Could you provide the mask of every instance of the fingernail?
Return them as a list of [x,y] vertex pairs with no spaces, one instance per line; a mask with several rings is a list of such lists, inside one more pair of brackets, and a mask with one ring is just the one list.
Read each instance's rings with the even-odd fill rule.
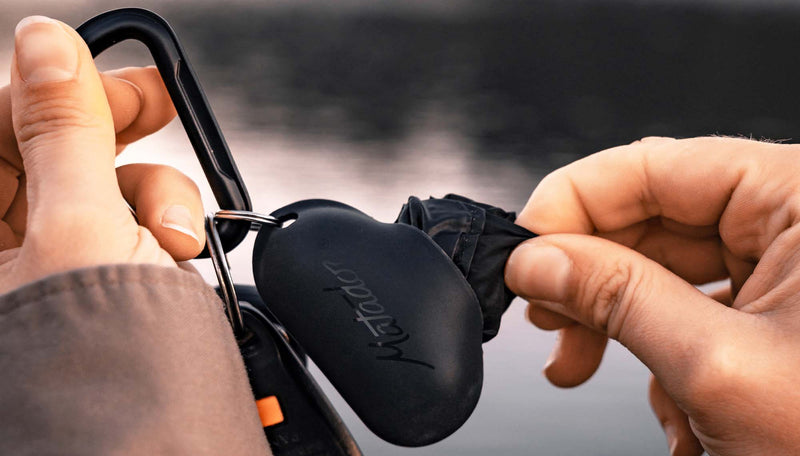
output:
[[20,21],[16,28],[15,35],[15,47],[17,58],[17,64],[20,75],[25,82],[32,84],[47,82],[58,82],[70,80],[76,78],[78,67],[78,52],[77,43],[58,22],[43,16],[31,16]]
[[560,347],[562,338],[562,331],[557,332],[553,347],[542,369],[542,374],[546,377],[548,377],[548,371],[554,363],[558,357],[560,351]]
[[663,428],[666,436],[669,449],[669,454],[674,456],[678,444],[677,431],[674,425],[666,423]]
[[117,69],[103,72],[103,75],[112,78],[116,81],[122,82],[133,91],[138,100],[140,107],[144,102],[144,94],[142,89],[136,84],[130,80],[126,79],[122,76],[126,74],[126,69]]
[[[135,123],[141,113],[141,109],[144,104],[144,95],[142,89],[132,82],[122,78],[117,77],[112,74],[106,74],[115,81],[121,83],[119,87],[125,90],[113,91],[107,94],[109,103],[112,107],[116,101],[119,106],[126,106],[126,109],[122,109],[112,110],[112,114],[116,133],[120,133]],[[136,105],[130,103],[130,99],[136,99]]]
[[122,78],[111,76],[116,79],[130,86],[135,94],[139,103],[139,108],[144,102],[144,94],[142,89],[131,81]]
[[172,205],[164,213],[162,217],[161,225],[166,228],[174,230],[191,237],[199,243],[200,241],[199,237],[195,232],[193,228],[193,221],[190,210],[186,207],[181,205]]
[[551,352],[542,369],[542,371],[543,375],[547,376],[547,372],[554,363],[556,359],[557,355],[556,354],[556,349],[554,348],[552,352]]
[[572,263],[568,256],[560,249],[552,245],[540,243],[529,243],[521,245],[513,251],[508,261],[506,282],[510,287],[524,298],[559,302],[563,302],[566,298],[568,284]]
[[529,303],[527,307],[524,315],[527,322],[533,324],[533,315],[535,311],[535,305]]

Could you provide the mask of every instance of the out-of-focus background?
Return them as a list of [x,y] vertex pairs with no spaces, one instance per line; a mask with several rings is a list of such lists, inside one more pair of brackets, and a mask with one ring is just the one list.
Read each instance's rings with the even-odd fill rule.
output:
[[[719,134],[778,139],[794,138],[798,114],[800,67],[793,56],[800,39],[800,3],[791,1],[609,0],[344,0],[196,1],[4,0],[0,22],[0,82],[6,83],[16,21],[29,14],[46,14],[76,26],[97,13],[120,6],[143,6],[157,11],[172,23],[200,77],[259,211],[268,212],[296,200],[318,196],[347,202],[383,221],[392,222],[406,198],[455,192],[518,211],[540,179],[550,171],[593,152],[650,135],[687,136]],[[524,303],[516,302],[506,315],[499,337],[485,345],[485,387],[475,414],[463,428],[444,442],[422,449],[395,448],[371,435],[329,387],[325,386],[367,455],[636,455],[668,453],[662,433],[646,402],[647,370],[620,346],[612,344],[596,377],[574,390],[556,390],[539,375],[555,336],[532,328],[523,318]],[[120,161],[151,161],[173,164],[199,181],[209,208],[215,206],[178,121],[125,152]],[[103,68],[151,63],[143,46],[124,42],[97,59]],[[251,238],[230,255],[236,280],[250,283]],[[209,282],[215,281],[207,260],[196,263]]]

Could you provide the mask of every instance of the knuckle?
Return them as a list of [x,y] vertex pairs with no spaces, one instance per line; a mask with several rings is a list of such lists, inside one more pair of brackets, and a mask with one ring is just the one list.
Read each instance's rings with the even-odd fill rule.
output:
[[143,257],[151,256],[153,252],[157,252],[161,249],[157,239],[151,231],[147,227],[141,226],[137,227],[136,243],[129,248],[129,256],[127,260],[134,263],[142,262]]
[[691,374],[685,378],[685,385],[686,403],[696,405],[711,403],[729,402],[737,397],[741,397],[740,392],[746,391],[746,386],[748,382],[747,368],[744,364],[741,356],[741,347],[736,347],[730,341],[722,341],[708,343],[697,356],[691,369]]
[[20,111],[16,131],[17,139],[21,146],[41,141],[46,143],[48,138],[62,134],[66,130],[79,130],[84,131],[88,129],[105,127],[101,119],[83,108],[82,104],[68,97],[53,97],[29,104]]
[[137,243],[129,249],[128,262],[137,263],[151,263],[174,266],[175,262],[166,250],[162,247],[154,233],[145,227],[139,227],[137,239]]
[[146,176],[147,184],[151,185],[155,188],[159,188],[168,185],[178,184],[197,195],[201,194],[197,184],[190,178],[176,168],[166,165],[154,165],[147,171]]
[[605,268],[599,268],[590,276],[589,280],[592,285],[586,287],[586,295],[582,300],[586,305],[591,306],[588,310],[588,317],[592,326],[605,333],[613,339],[618,339],[622,330],[625,326],[637,298],[641,293],[645,280],[644,271],[626,262],[617,262],[613,266]]

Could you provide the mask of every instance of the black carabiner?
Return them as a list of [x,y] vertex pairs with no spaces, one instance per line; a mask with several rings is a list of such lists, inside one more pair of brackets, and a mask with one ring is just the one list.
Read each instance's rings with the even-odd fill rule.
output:
[[[159,71],[220,208],[225,209],[251,211],[252,207],[248,193],[213,113],[195,74],[173,30],[165,20],[153,12],[137,8],[124,8],[106,12],[85,22],[76,29],[90,48],[93,57],[117,43],[130,39],[138,40],[148,48]],[[247,234],[249,226],[240,222],[220,221],[218,228],[224,251],[229,251],[239,244]],[[199,256],[208,257],[207,249]]]

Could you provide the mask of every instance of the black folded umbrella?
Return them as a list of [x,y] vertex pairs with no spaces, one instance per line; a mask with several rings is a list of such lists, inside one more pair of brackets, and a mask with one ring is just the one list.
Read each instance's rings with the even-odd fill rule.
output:
[[413,226],[428,234],[447,254],[466,278],[475,292],[480,304],[483,317],[483,342],[489,341],[498,334],[501,317],[515,296],[504,284],[504,267],[510,253],[518,244],[535,236],[532,232],[514,223],[516,216],[514,212],[507,212],[500,208],[477,202],[455,194],[449,194],[442,198],[431,198],[423,201],[413,195],[403,207],[396,222]]

